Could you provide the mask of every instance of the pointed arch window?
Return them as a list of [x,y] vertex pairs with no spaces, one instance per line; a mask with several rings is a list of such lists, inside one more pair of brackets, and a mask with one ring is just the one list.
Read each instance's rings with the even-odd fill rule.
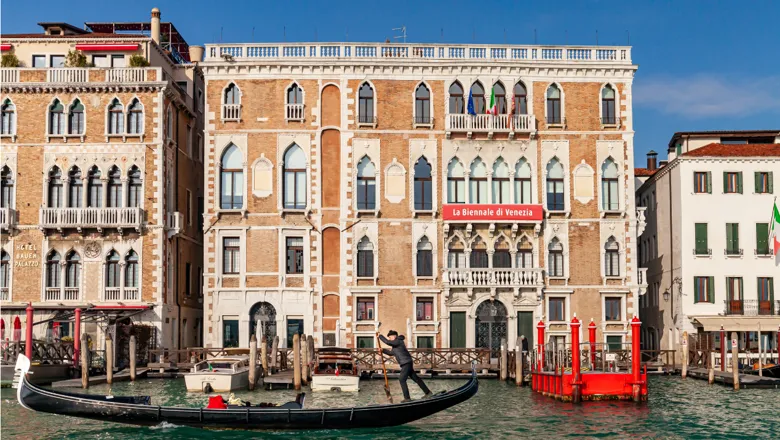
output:
[[605,250],[605,275],[608,277],[616,277],[620,276],[619,244],[614,237],[610,237],[605,244],[604,248]]
[[128,175],[128,207],[140,207],[143,205],[142,201],[143,197],[142,188],[142,179],[140,169],[135,165],[130,168]]
[[418,242],[416,248],[416,271],[418,277],[428,277],[433,276],[433,269],[432,254],[433,246],[427,236],[423,236]]
[[416,161],[414,168],[414,210],[424,210],[422,211],[432,210],[432,182],[431,173],[432,167],[424,156],[422,156]]
[[121,173],[118,167],[112,166],[108,174],[108,198],[107,207],[114,208],[122,207],[122,188]]
[[[65,288],[77,288],[80,286],[81,274],[81,260],[79,255],[76,251],[72,251],[66,256],[65,277]],[[77,299],[77,295],[73,298],[66,295],[66,299]]]
[[529,163],[525,158],[521,158],[517,163],[515,167],[515,183],[514,181],[515,189],[515,203],[522,204],[528,204],[532,203],[532,191],[531,168]]
[[516,261],[515,263],[517,268],[533,268],[533,246],[531,242],[527,237],[523,237],[520,241],[517,246]]
[[243,187],[244,183],[243,172],[243,158],[242,153],[236,145],[230,144],[222,154],[220,162],[220,209],[243,209]]
[[59,99],[55,99],[49,108],[49,135],[62,135],[66,133],[66,124],[64,111],[64,107]]
[[556,84],[551,84],[547,90],[547,94],[546,96],[547,100],[546,104],[547,108],[547,124],[561,124],[562,119],[561,110],[561,92]]
[[364,82],[359,89],[359,110],[358,108],[359,123],[366,124],[370,124],[374,123],[374,91],[368,82]]
[[88,172],[87,181],[87,207],[97,208],[102,207],[102,203],[103,187],[101,179],[101,172],[97,166],[92,166]]
[[494,248],[493,257],[493,268],[511,268],[512,266],[511,256],[509,243],[502,237],[496,241]]
[[240,90],[236,84],[232,83],[227,86],[224,92],[224,97],[223,104],[231,105],[240,104]]
[[467,268],[467,262],[466,255],[464,251],[464,245],[462,241],[456,236],[449,244],[448,249],[447,268]]
[[618,168],[612,158],[608,158],[602,165],[602,210],[607,211],[619,211],[618,183]]
[[510,186],[509,169],[502,157],[498,158],[494,164],[493,169],[492,181],[493,191],[492,197],[494,204],[511,203],[510,194]]
[[513,92],[514,106],[514,114],[524,115],[528,114],[528,106],[527,91],[525,86],[521,81],[515,84]]
[[418,85],[415,91],[415,124],[431,124],[430,92],[427,86],[423,83]]
[[68,208],[78,208],[82,207],[83,195],[83,183],[81,170],[75,166],[70,169],[68,176]]
[[485,94],[484,88],[480,82],[478,80],[472,84],[470,97],[474,105],[474,110],[477,115],[486,113],[486,109]]
[[488,187],[486,167],[481,158],[477,158],[471,165],[469,182],[470,184],[470,203],[475,204],[488,203],[487,191]]
[[449,92],[449,113],[454,114],[463,114],[465,111],[464,97],[464,93],[463,86],[457,81],[450,85]]
[[564,173],[562,165],[557,158],[553,158],[547,165],[547,180],[546,184],[547,198],[547,209],[551,211],[562,211],[565,209],[564,198]]
[[222,110],[222,119],[232,121],[240,121],[241,115],[241,91],[235,83],[230,83],[225,89],[223,93]]
[[497,114],[507,114],[507,107],[506,92],[503,84],[499,81],[493,84],[493,93],[495,97],[495,102]]
[[83,135],[85,130],[85,107],[79,99],[76,99],[71,105],[69,109],[69,126],[68,133],[74,135]]
[[448,203],[466,203],[465,179],[464,168],[460,161],[455,158],[448,166]]
[[0,293],[2,300],[9,300],[10,276],[10,255],[4,250],[0,250]]
[[286,111],[286,119],[289,120],[299,121],[304,119],[303,104],[303,91],[297,83],[293,83],[287,90],[286,97],[287,102]]
[[486,268],[489,266],[488,262],[487,245],[481,237],[477,237],[473,243],[470,255],[470,268]]
[[117,135],[124,134],[124,107],[118,98],[114,98],[111,102],[108,109],[108,134]]
[[105,287],[112,288],[116,288],[120,287],[121,283],[120,262],[120,257],[117,252],[112,250],[108,255],[106,259],[106,264]]
[[3,102],[2,106],[0,108],[1,119],[2,119],[0,127],[0,134],[5,135],[12,135],[16,134],[16,117],[15,106],[11,100],[7,98]]
[[602,124],[609,125],[616,124],[616,113],[615,100],[616,94],[614,88],[610,85],[605,85],[602,89],[601,93],[602,107]]
[[283,206],[287,209],[305,209],[307,205],[306,201],[307,191],[306,158],[305,154],[302,148],[295,143],[287,149],[284,155],[283,168]]
[[357,206],[358,210],[372,210],[376,209],[376,173],[375,166],[367,156],[364,156],[358,164],[357,169]]
[[144,113],[143,106],[139,99],[135,97],[128,108],[128,134],[132,134],[137,135],[144,133]]
[[47,257],[46,270],[46,288],[59,288],[61,284],[60,281],[61,280],[60,261],[61,258],[59,253],[53,250],[49,253]]
[[136,252],[131,249],[125,257],[125,288],[139,288],[139,278],[140,274],[139,269],[139,261],[138,256]]
[[357,277],[374,277],[374,247],[368,238],[364,236],[357,245]]
[[0,207],[5,208],[9,208],[13,206],[14,186],[14,182],[13,175],[10,168],[5,165],[0,170]]
[[48,208],[58,208],[63,207],[63,189],[62,172],[60,168],[55,165],[49,173],[48,192]]
[[548,252],[548,270],[549,276],[556,277],[564,277],[564,271],[563,246],[557,238],[553,238],[549,245]]

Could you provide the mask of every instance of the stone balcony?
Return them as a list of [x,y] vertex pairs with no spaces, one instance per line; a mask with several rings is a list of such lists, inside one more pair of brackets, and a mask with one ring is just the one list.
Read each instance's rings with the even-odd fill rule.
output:
[[97,83],[118,84],[141,83],[162,81],[162,69],[158,67],[97,68],[73,68],[65,67],[63,68],[0,68],[0,82],[4,84],[20,83],[69,84],[84,84]]
[[80,292],[80,288],[76,287],[65,287],[62,286],[58,287],[46,287],[44,294],[44,301],[77,301],[81,299]]
[[4,208],[0,208],[0,229],[5,231],[9,230],[14,226],[15,222],[15,210],[7,207],[2,207]]
[[542,287],[544,284],[543,268],[444,268],[442,281],[445,288],[455,288],[459,287],[470,288],[481,287],[490,288],[503,287],[507,288],[530,287]]
[[496,133],[507,133],[511,139],[516,133],[533,133],[536,131],[535,124],[535,119],[533,115],[483,114],[474,115],[466,114],[447,114],[445,129],[448,138],[454,133],[466,133],[468,138],[471,138],[474,133],[486,133],[490,139]]
[[647,291],[648,284],[647,277],[647,268],[638,268],[638,276],[637,283],[639,287],[639,294],[642,295]]
[[139,288],[135,287],[104,287],[103,298],[104,301],[140,301],[140,294]]
[[179,212],[168,212],[166,215],[166,223],[165,228],[167,233],[167,237],[170,238],[178,235],[182,232],[184,225],[184,217],[183,213]]
[[39,226],[42,230],[53,229],[62,232],[67,229],[76,229],[80,232],[86,229],[96,229],[102,233],[104,229],[117,229],[121,234],[124,229],[134,229],[139,233],[143,223],[143,212],[141,208],[135,207],[131,208],[41,208],[40,213]]

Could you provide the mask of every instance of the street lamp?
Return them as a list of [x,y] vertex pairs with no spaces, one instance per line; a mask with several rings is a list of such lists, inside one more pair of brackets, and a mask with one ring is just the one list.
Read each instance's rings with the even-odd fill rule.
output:
[[668,302],[670,297],[670,292],[668,288],[663,292],[663,297],[665,302]]

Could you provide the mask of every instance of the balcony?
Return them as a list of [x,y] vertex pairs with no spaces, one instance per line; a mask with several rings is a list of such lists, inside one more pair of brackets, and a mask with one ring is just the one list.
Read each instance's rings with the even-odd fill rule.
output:
[[119,229],[120,235],[124,229],[132,228],[139,232],[141,228],[143,219],[143,213],[141,208],[41,208],[39,225],[40,229],[55,229],[61,232],[65,229],[76,229],[80,232],[84,229],[96,229],[100,232],[107,228]]
[[237,122],[241,120],[241,104],[222,104],[222,121],[235,121]]
[[637,282],[640,291],[639,294],[642,295],[647,291],[648,282],[647,277],[647,268],[638,268],[638,275]]
[[9,288],[7,287],[0,287],[0,301],[8,301],[10,298],[9,292]]
[[44,301],[78,301],[80,298],[80,288],[76,287],[46,287],[44,295]]
[[166,223],[165,228],[167,233],[167,237],[170,238],[179,235],[182,231],[184,224],[184,215],[180,212],[169,212],[166,216]]
[[544,283],[543,270],[538,268],[446,268],[443,271],[443,283],[445,287],[541,287]]
[[724,302],[724,310],[726,315],[755,316],[775,316],[780,315],[780,301],[760,300],[728,300]]
[[490,139],[494,133],[508,133],[512,137],[517,133],[533,133],[535,130],[535,120],[533,115],[513,115],[501,114],[497,115],[485,114],[472,115],[468,114],[446,114],[446,125],[445,129],[448,137],[453,133],[466,133],[469,138],[475,133],[487,133]]
[[4,207],[0,209],[0,230],[10,230],[14,226],[15,220],[15,212],[12,208]]
[[734,257],[738,257],[743,255],[743,249],[741,248],[726,248],[728,249],[724,249],[724,255]]
[[304,121],[304,104],[286,104],[285,117],[287,121]]
[[105,287],[104,290],[103,301],[136,301],[140,300],[139,289],[136,287]]
[[693,255],[698,256],[711,256],[712,254],[712,249],[710,248],[694,248],[693,251]]

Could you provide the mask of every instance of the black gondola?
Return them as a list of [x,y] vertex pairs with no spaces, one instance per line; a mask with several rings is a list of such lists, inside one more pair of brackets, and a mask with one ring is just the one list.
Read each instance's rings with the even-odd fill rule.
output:
[[[761,371],[763,377],[780,378],[780,365],[771,365],[764,365]],[[759,375],[758,363],[752,368],[748,368],[741,371],[744,373],[754,375]]]
[[427,399],[403,403],[349,408],[323,409],[305,409],[301,403],[292,402],[276,407],[231,406],[226,409],[218,409],[153,406],[148,396],[114,397],[59,392],[40,388],[30,383],[26,377],[30,361],[20,354],[16,367],[20,375],[18,383],[17,398],[21,405],[30,410],[76,417],[138,425],[156,425],[163,422],[185,426],[242,429],[326,429],[371,428],[402,425],[428,416],[447,409],[468,399],[477,393],[478,385],[475,368],[468,383],[454,390],[437,394]]

